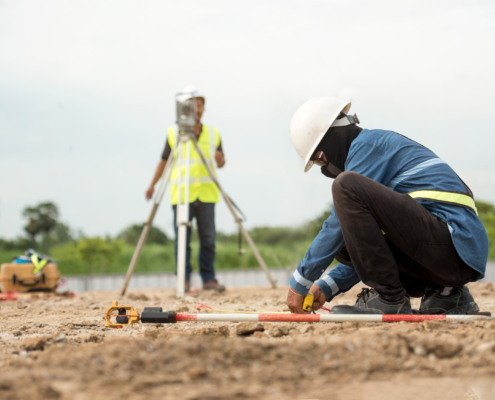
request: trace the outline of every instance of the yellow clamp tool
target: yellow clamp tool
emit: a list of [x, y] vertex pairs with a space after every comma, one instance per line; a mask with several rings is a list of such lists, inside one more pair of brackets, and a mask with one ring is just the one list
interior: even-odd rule
[[309, 292], [305, 297], [303, 303], [303, 307], [302, 305], [303, 310], [308, 312], [315, 313], [313, 310], [314, 294]]
[[[106, 327], [115, 328], [121, 328], [125, 325], [130, 325], [139, 322], [140, 315], [134, 310], [132, 306], [117, 305], [117, 301], [113, 301], [111, 307], [109, 308], [104, 316], [105, 324]], [[116, 317], [116, 323], [112, 323], [111, 320], [112, 317]], [[114, 311], [117, 311], [117, 315], [113, 314]], [[129, 311], [129, 313], [126, 312]]]

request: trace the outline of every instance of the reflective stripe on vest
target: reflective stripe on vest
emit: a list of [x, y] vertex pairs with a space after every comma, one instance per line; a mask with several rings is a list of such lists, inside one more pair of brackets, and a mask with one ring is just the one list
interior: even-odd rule
[[[190, 177], [189, 179], [189, 183], [192, 184], [199, 182], [200, 183], [210, 183], [214, 181], [209, 176], [207, 177], [194, 178]], [[172, 185], [177, 185], [178, 181], [178, 179], [169, 180]], [[185, 183], [183, 178], [182, 183]]]
[[415, 199], [426, 199], [469, 208], [472, 209], [478, 216], [477, 208], [476, 208], [474, 199], [470, 196], [466, 194], [461, 193], [441, 191], [429, 190], [420, 190], [408, 193], [408, 195]]
[[[219, 191], [216, 185], [210, 177], [207, 169], [201, 159], [199, 154], [191, 142], [191, 149], [189, 165], [189, 204], [198, 199], [203, 202], [208, 203], [215, 203], [219, 201]], [[220, 137], [216, 128], [203, 125], [201, 134], [198, 139], [198, 144], [215, 174], [215, 167], [213, 161], [216, 150], [220, 144]], [[170, 180], [171, 188], [171, 202], [173, 205], [177, 204], [179, 191], [178, 186], [179, 168], [175, 165], [171, 172]], [[168, 131], [168, 143], [173, 151], [177, 142], [177, 128], [170, 127]], [[182, 168], [181, 196], [182, 200], [185, 193], [185, 168]], [[183, 160], [185, 163], [186, 147], [186, 142], [182, 147]]]

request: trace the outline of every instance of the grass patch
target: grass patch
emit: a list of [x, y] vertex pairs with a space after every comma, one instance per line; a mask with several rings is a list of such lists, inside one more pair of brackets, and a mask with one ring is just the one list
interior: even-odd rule
[[[157, 244], [149, 244], [144, 246], [138, 263], [135, 272], [173, 272], [175, 269], [174, 244], [161, 245]], [[215, 265], [215, 270], [230, 269], [241, 269], [260, 268], [250, 248], [245, 245], [246, 251], [242, 256], [238, 254], [238, 245], [234, 243], [217, 241]], [[304, 243], [296, 246], [256, 244], [258, 249], [269, 268], [291, 267], [295, 268], [306, 251], [307, 247]], [[82, 260], [75, 244], [70, 243], [62, 245], [54, 246], [50, 252], [50, 256], [57, 261], [60, 272], [64, 275], [84, 275], [92, 273], [90, 266]], [[127, 244], [122, 247], [122, 252], [114, 257], [113, 261], [107, 264], [101, 263], [95, 267], [95, 273], [102, 274], [125, 273], [133, 255], [135, 247]], [[199, 253], [199, 243], [194, 240], [191, 244], [192, 255], [190, 260], [194, 271], [199, 271], [198, 257]], [[8, 262], [17, 255], [23, 254], [24, 250], [0, 250], [0, 262]]]

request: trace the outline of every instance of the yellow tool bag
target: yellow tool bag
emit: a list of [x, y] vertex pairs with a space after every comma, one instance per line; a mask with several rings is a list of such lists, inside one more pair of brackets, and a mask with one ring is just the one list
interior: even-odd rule
[[39, 272], [35, 273], [35, 265], [31, 263], [3, 263], [0, 268], [0, 281], [2, 294], [11, 291], [21, 292], [42, 291], [55, 291], [59, 280], [61, 276], [58, 270], [57, 264], [53, 263], [47, 263]]

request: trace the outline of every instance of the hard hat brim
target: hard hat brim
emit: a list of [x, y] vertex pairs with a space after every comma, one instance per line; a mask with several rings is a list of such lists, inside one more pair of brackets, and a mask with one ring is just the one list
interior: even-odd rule
[[323, 138], [330, 128], [333, 123], [341, 112], [347, 114], [351, 107], [352, 102], [348, 102], [339, 111], [335, 113], [329, 121], [328, 126], [326, 130], [320, 133], [318, 139], [312, 147], [310, 152], [307, 155], [304, 161], [305, 161], [304, 172], [306, 173], [312, 168], [314, 164], [311, 158], [313, 154]]
[[304, 168], [304, 172], [306, 173], [307, 172], [313, 167], [314, 163], [312, 160], [309, 160], [306, 164]]

